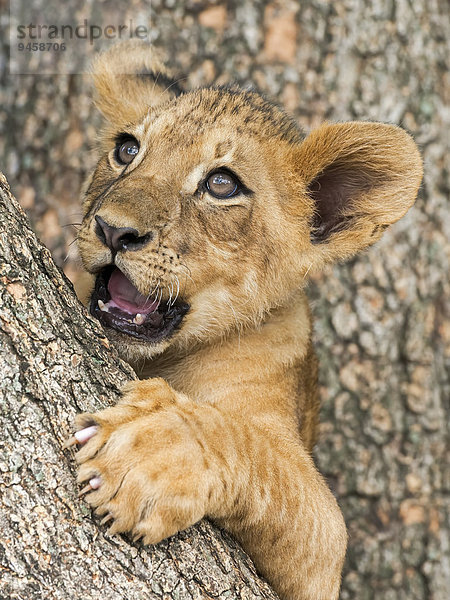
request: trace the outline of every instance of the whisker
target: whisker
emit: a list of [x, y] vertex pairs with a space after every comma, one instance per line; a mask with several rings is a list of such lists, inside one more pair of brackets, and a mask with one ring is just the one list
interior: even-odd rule
[[158, 293], [157, 300], [157, 308], [158, 308], [162, 300], [163, 290], [163, 288], [161, 287]]
[[[149, 280], [152, 281], [154, 276], [156, 264], [158, 259], [160, 258], [161, 239], [161, 235], [159, 232], [158, 237], [158, 241], [157, 246], [155, 249], [155, 254], [154, 261], [152, 267], [152, 269]], [[159, 284], [159, 277], [158, 279], [158, 286]]]
[[82, 223], [69, 223], [65, 224], [63, 224], [60, 226], [64, 228], [69, 227], [73, 227], [78, 231]]
[[180, 261], [179, 263], [181, 267], [182, 267], [191, 274], [191, 270], [189, 268], [184, 262]]
[[68, 258], [69, 259], [72, 248], [71, 247], [76, 241], [77, 243], [77, 238], [76, 238], [70, 242], [68, 246], [68, 250], [66, 255], [64, 259], [63, 258], [63, 262], [67, 262]]
[[155, 286], [149, 294], [147, 298], [150, 299], [150, 297], [154, 296], [154, 297], [155, 302], [157, 297], [156, 295], [158, 292], [160, 284], [160, 279], [158, 279]]
[[167, 92], [170, 88], [179, 84], [180, 82], [185, 81], [189, 78], [187, 77], [181, 77], [176, 80], [172, 81], [170, 85], [166, 87], [163, 93]]
[[309, 272], [311, 268], [313, 263], [311, 261], [311, 263], [308, 267], [303, 277], [303, 279], [305, 279]]
[[179, 295], [180, 289], [180, 283], [177, 275], [175, 275], [176, 280], [177, 284], [177, 290], [176, 295], [174, 300], [174, 304], [177, 300]]
[[169, 309], [171, 308], [171, 304], [173, 293], [173, 281], [172, 279], [170, 283], [169, 296], [168, 305]]
[[158, 72], [156, 76], [156, 77], [153, 82], [153, 86], [151, 92], [151, 94], [153, 94], [155, 90], [159, 76], [160, 76], [160, 72]]
[[194, 281], [191, 276], [191, 272], [189, 268], [185, 264], [180, 262], [180, 266], [184, 268], [186, 272], [183, 274], [187, 277], [194, 283]]

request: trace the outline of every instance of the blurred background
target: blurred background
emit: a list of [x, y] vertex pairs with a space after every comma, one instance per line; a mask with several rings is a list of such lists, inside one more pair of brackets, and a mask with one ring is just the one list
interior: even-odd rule
[[[365, 254], [312, 277], [308, 289], [315, 317], [315, 339], [320, 361], [321, 435], [315, 458], [342, 506], [350, 536], [341, 599], [444, 600], [450, 588], [450, 446], [449, 423], [450, 384], [449, 233], [449, 164], [448, 160], [450, 21], [447, 0], [395, 0], [277, 1], [130, 0], [121, 13], [148, 27], [151, 41], [160, 48], [188, 87], [236, 82], [257, 88], [286, 108], [307, 132], [324, 120], [378, 120], [402, 125], [415, 137], [425, 161], [425, 177], [416, 205]], [[42, 241], [49, 247], [56, 261], [73, 281], [79, 272], [73, 241], [81, 216], [78, 201], [80, 185], [94, 163], [92, 149], [100, 121], [92, 102], [88, 75], [9, 75], [8, 4], [1, 0], [0, 99], [0, 167]], [[97, 0], [83, 3], [85, 10], [96, 11], [97, 18], [113, 14], [117, 3]]]

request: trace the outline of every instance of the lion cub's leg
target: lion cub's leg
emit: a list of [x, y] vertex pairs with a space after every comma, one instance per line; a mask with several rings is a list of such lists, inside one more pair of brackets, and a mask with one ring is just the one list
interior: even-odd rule
[[254, 416], [207, 404], [199, 404], [176, 392], [162, 378], [129, 383], [119, 404], [95, 414], [83, 414], [77, 419], [81, 429], [71, 441], [83, 444], [77, 455], [80, 482], [88, 481], [86, 498], [99, 514], [112, 521], [110, 532], [131, 531], [137, 539], [143, 536], [145, 543], [155, 543], [189, 526], [205, 516], [211, 517], [234, 533], [252, 557], [258, 568], [285, 600], [332, 600], [338, 597], [340, 574], [346, 546], [345, 526], [336, 502], [315, 468], [312, 459], [289, 430], [281, 425], [279, 415]]
[[219, 524], [233, 533], [251, 557], [260, 573], [270, 582], [281, 597], [286, 600], [336, 600], [339, 595], [342, 568], [345, 557], [347, 538], [345, 523], [336, 501], [315, 467], [309, 454], [293, 440], [283, 439], [283, 432], [272, 428], [270, 432], [264, 427], [254, 428], [249, 420], [247, 432], [243, 434], [250, 446], [246, 454], [250, 457], [251, 465], [247, 474], [245, 489], [239, 497], [235, 512], [231, 517], [219, 520]]

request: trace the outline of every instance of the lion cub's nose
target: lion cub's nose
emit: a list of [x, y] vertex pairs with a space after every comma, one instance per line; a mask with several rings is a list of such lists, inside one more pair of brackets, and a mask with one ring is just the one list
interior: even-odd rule
[[114, 254], [120, 250], [138, 250], [147, 244], [153, 237], [153, 232], [150, 232], [140, 237], [136, 229], [129, 227], [113, 227], [98, 215], [94, 217], [96, 221], [95, 232], [97, 236]]

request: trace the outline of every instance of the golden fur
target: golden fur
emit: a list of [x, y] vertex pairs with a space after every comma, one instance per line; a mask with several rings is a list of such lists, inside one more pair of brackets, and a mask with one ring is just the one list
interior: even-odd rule
[[[113, 517], [112, 532], [130, 531], [148, 543], [157, 542], [207, 516], [233, 533], [283, 600], [336, 600], [346, 548], [346, 528], [337, 504], [309, 455], [316, 438], [318, 408], [316, 359], [311, 344], [311, 317], [303, 289], [308, 272], [332, 261], [344, 259], [378, 240], [385, 228], [400, 218], [413, 205], [422, 175], [421, 160], [413, 140], [399, 127], [377, 123], [325, 124], [305, 137], [289, 117], [255, 92], [219, 88], [201, 89], [175, 95], [168, 71], [147, 45], [128, 43], [100, 56], [94, 67], [97, 103], [107, 120], [100, 144], [98, 165], [85, 186], [83, 198], [85, 215], [79, 237], [79, 248], [86, 271], [94, 275], [113, 261], [143, 295], [157, 289], [164, 299], [171, 298], [176, 285], [190, 309], [172, 336], [158, 343], [144, 343], [111, 328], [106, 332], [143, 379], [128, 385], [118, 406], [78, 418], [79, 429], [97, 423], [99, 432], [78, 451], [79, 482], [99, 475], [103, 484], [86, 497], [97, 513]], [[133, 228], [141, 240], [150, 232], [150, 241], [134, 252], [125, 248], [113, 255], [95, 230], [95, 215], [114, 227]], [[231, 169], [251, 192], [220, 200], [198, 185], [207, 174], [219, 168]], [[124, 132], [139, 140], [139, 152], [126, 168], [115, 161], [116, 137]]]

